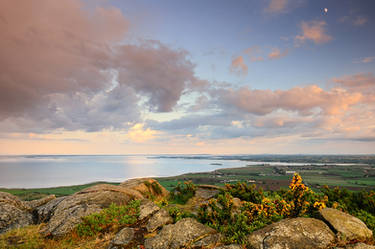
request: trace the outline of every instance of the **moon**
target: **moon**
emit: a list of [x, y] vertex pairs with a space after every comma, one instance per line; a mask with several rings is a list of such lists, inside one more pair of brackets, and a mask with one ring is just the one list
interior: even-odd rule
[[327, 13], [328, 12], [328, 8], [324, 8], [324, 12]]

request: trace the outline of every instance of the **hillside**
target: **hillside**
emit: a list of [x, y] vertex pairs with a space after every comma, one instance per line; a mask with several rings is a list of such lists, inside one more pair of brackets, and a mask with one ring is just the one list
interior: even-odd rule
[[318, 194], [306, 186], [299, 175], [295, 173], [288, 189], [273, 191], [264, 191], [254, 185], [239, 183], [220, 187], [209, 185], [195, 185], [191, 182], [180, 183], [170, 193], [155, 180], [149, 178], [128, 180], [116, 186], [105, 184], [94, 185], [67, 196], [56, 197], [52, 195], [34, 201], [22, 201], [17, 197], [8, 193], [0, 192], [0, 248], [153, 248], [157, 249], [176, 248], [302, 248], [373, 248], [373, 231], [375, 227], [375, 199], [373, 191], [352, 192], [342, 189], [325, 187]]

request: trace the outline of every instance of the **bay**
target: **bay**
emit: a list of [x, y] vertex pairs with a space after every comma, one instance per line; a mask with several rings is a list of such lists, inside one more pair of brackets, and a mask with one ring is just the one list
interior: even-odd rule
[[141, 177], [150, 177], [173, 176], [191, 172], [206, 172], [221, 168], [241, 167], [246, 165], [250, 162], [235, 160], [219, 160], [214, 157], [210, 157], [202, 159], [192, 158], [165, 157], [142, 155], [34, 155], [32, 156], [0, 156], [0, 187], [13, 188], [40, 188], [62, 186], [76, 185], [99, 181], [121, 182], [127, 179]]

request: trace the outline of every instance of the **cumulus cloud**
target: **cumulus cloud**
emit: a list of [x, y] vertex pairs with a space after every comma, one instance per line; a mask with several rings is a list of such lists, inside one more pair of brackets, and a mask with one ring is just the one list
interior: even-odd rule
[[234, 73], [238, 75], [247, 75], [248, 71], [248, 68], [244, 61], [244, 58], [241, 56], [236, 56], [232, 61], [230, 68], [230, 72]]
[[193, 77], [193, 65], [188, 59], [185, 51], [175, 50], [155, 41], [145, 41], [140, 44], [124, 45], [123, 41], [126, 36], [130, 23], [118, 8], [104, 7], [87, 8], [81, 0], [23, 0], [17, 1], [5, 0], [0, 2], [0, 32], [3, 36], [0, 40], [0, 114], [1, 127], [10, 129], [10, 127], [37, 130], [60, 128], [71, 130], [80, 129], [88, 131], [106, 128], [119, 128], [128, 122], [137, 122], [139, 118], [139, 104], [141, 100], [153, 111], [170, 111], [188, 86], [194, 87], [204, 84]]
[[326, 32], [326, 25], [327, 25], [325, 21], [318, 21], [314, 20], [309, 22], [302, 21], [301, 26], [302, 34], [296, 36], [295, 39], [297, 45], [305, 42], [310, 40], [316, 44], [320, 44], [328, 42], [332, 40], [332, 37], [328, 34]]
[[365, 95], [371, 95], [375, 94], [375, 76], [371, 73], [358, 73], [360, 74], [351, 75], [338, 78], [333, 78], [332, 81], [338, 85], [345, 88], [352, 90], [350, 91], [360, 92]]
[[358, 103], [361, 99], [362, 94], [356, 93], [351, 93], [344, 90], [337, 89], [333, 89], [330, 91], [325, 91], [318, 86], [312, 85], [313, 86], [301, 87], [296, 87], [289, 90], [278, 90], [274, 91], [268, 90], [254, 90], [244, 87], [237, 90], [222, 90], [218, 93], [219, 101], [226, 104], [229, 109], [233, 107], [246, 112], [258, 115], [265, 115], [270, 113], [279, 109], [289, 111], [296, 111], [303, 115], [311, 114], [315, 109], [319, 109], [322, 113], [332, 115], [337, 114], [348, 109], [349, 106]]
[[271, 59], [278, 59], [287, 55], [288, 53], [288, 49], [283, 50], [285, 51], [280, 51], [280, 49], [278, 48], [273, 48], [271, 52], [268, 54], [268, 58]]
[[118, 67], [120, 84], [124, 84], [134, 87], [137, 91], [142, 93], [149, 97], [149, 106], [154, 110], [164, 112], [171, 111], [176, 104], [185, 88], [196, 80], [193, 73], [193, 65], [190, 61], [186, 60], [187, 53], [184, 51], [172, 50], [160, 43], [153, 41], [144, 44], [140, 46], [122, 46], [118, 48], [114, 66]]

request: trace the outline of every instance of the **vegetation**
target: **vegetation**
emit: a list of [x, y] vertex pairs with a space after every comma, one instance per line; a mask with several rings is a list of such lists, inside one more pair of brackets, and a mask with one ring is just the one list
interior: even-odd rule
[[76, 227], [76, 231], [77, 235], [81, 237], [86, 236], [93, 236], [100, 233], [111, 231], [116, 231], [125, 226], [129, 225], [134, 224], [139, 216], [139, 211], [140, 200], [131, 201], [127, 206], [118, 206], [112, 203], [109, 208], [101, 210], [101, 212], [92, 214], [88, 216], [82, 218], [82, 222]]
[[178, 183], [176, 187], [171, 191], [170, 196], [171, 201], [178, 204], [184, 204], [191, 198], [195, 195], [196, 190], [196, 186], [190, 181], [187, 181], [182, 184], [183, 183]]
[[57, 197], [65, 196], [73, 194], [82, 190], [89, 187], [99, 184], [106, 183], [106, 184], [119, 185], [119, 183], [105, 182], [96, 182], [92, 183], [80, 185], [66, 186], [61, 187], [43, 188], [38, 188], [28, 189], [18, 188], [14, 189], [0, 188], [0, 192], [5, 192], [18, 196], [20, 199], [25, 200], [32, 200], [37, 199], [53, 194]]
[[[198, 214], [198, 219], [203, 223], [219, 231], [225, 235], [225, 243], [237, 243], [244, 244], [246, 235], [267, 225], [284, 218], [305, 216], [310, 217], [314, 217], [319, 209], [326, 207], [327, 198], [321, 194], [316, 194], [303, 183], [301, 177], [297, 174], [295, 174], [289, 186], [289, 191], [282, 190], [275, 192], [264, 192], [254, 186], [250, 186], [245, 183], [239, 183], [231, 185], [228, 184], [223, 192], [216, 199], [212, 199], [206, 204], [201, 205]], [[235, 205], [233, 195], [242, 200], [240, 204]]]

